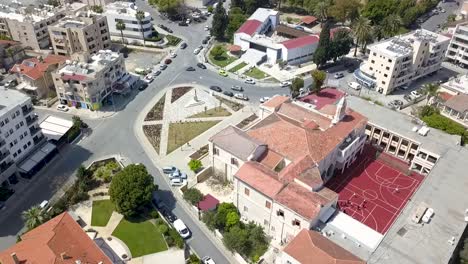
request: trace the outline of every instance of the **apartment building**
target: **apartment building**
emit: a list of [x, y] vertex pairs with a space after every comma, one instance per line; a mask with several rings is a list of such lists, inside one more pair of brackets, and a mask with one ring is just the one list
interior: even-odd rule
[[0, 89], [0, 184], [5, 185], [8, 180], [14, 180], [16, 177], [17, 168], [16, 164], [22, 160], [44, 141], [44, 137], [38, 124], [37, 117], [33, 112], [32, 102], [30, 97], [16, 90], [8, 89]]
[[440, 69], [450, 41], [448, 37], [428, 31], [429, 30], [420, 29], [404, 35], [397, 36], [369, 46], [367, 52], [369, 55], [367, 61], [361, 64], [360, 68], [355, 71], [354, 76], [359, 83], [369, 88], [375, 89], [381, 93], [388, 94], [392, 93], [396, 88], [409, 84], [413, 81], [436, 71]]
[[67, 16], [61, 19], [55, 24], [48, 27], [51, 43], [55, 54], [59, 55], [68, 56], [76, 52], [82, 52], [95, 53], [100, 50], [109, 49], [111, 43], [109, 31], [106, 17], [93, 13], [89, 12], [79, 12], [72, 16]]
[[336, 171], [342, 171], [350, 166], [364, 147], [366, 118], [346, 106], [346, 98], [341, 98], [337, 104], [329, 104], [318, 110], [310, 108], [306, 103], [291, 101], [288, 97], [276, 96], [261, 106], [259, 115], [262, 119], [245, 131], [232, 126], [226, 128], [211, 138], [209, 144], [211, 160], [215, 174], [225, 175], [226, 179], [234, 183], [234, 201], [244, 221], [254, 221], [264, 227], [266, 232], [278, 243], [289, 241], [303, 228], [309, 229], [321, 222], [325, 222], [335, 211], [338, 194], [323, 186], [325, 182], [332, 178]]
[[83, 108], [93, 110], [97, 110], [101, 108], [106, 98], [113, 92], [117, 90], [121, 91], [132, 88], [136, 82], [136, 78], [126, 72], [125, 67], [125, 63], [122, 54], [108, 50], [100, 50], [95, 54], [91, 55], [87, 53], [76, 53], [72, 55], [72, 59], [68, 61], [52, 75], [53, 80], [59, 100], [63, 104], [79, 108]]
[[[122, 34], [123, 32], [124, 41], [127, 43], [143, 43], [143, 37], [148, 38], [152, 36], [153, 32], [153, 25], [151, 21], [152, 20], [151, 16], [148, 12], [144, 12], [144, 17], [141, 21], [141, 26], [139, 21], [136, 17], [137, 12], [139, 11], [135, 3], [129, 2], [122, 2], [114, 2], [106, 5], [104, 14], [107, 18], [107, 22], [112, 40], [121, 41], [122, 39]], [[122, 32], [116, 28], [117, 24], [120, 21], [125, 24], [125, 28]]]
[[50, 45], [49, 35], [47, 27], [52, 24], [56, 23], [59, 19], [63, 17], [68, 13], [73, 13], [86, 8], [86, 5], [79, 3], [74, 3], [61, 8], [54, 8], [50, 6], [45, 6], [41, 9], [37, 8], [25, 7], [14, 8], [6, 6], [2, 6], [0, 9], [0, 33], [7, 36], [16, 41], [21, 42], [24, 47], [29, 47], [35, 50], [48, 49]]
[[57, 55], [49, 55], [44, 58], [41, 57], [25, 59], [20, 64], [16, 64], [10, 69], [10, 73], [14, 73], [18, 82], [16, 89], [20, 90], [34, 98], [39, 99], [48, 97], [51, 93], [51, 91], [55, 91], [54, 84], [52, 78], [52, 73], [69, 58], [68, 57]]
[[22, 60], [26, 55], [24, 49], [19, 42], [6, 40], [0, 40], [0, 71], [5, 72], [6, 72], [16, 63]]
[[464, 68], [468, 68], [468, 21], [457, 25], [454, 31], [446, 54], [446, 58], [450, 61]]

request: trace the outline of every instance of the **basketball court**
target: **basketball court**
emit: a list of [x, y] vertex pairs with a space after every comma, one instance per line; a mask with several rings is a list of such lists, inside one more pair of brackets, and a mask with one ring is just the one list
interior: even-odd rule
[[366, 146], [363, 153], [351, 167], [346, 170], [344, 174], [338, 174], [325, 185], [339, 194], [338, 206], [342, 212], [348, 215], [378, 232], [381, 234], [385, 234], [413, 194], [417, 190], [424, 178], [424, 177], [416, 173], [405, 171], [402, 169], [406, 164], [382, 152], [377, 159], [375, 148], [370, 146]]

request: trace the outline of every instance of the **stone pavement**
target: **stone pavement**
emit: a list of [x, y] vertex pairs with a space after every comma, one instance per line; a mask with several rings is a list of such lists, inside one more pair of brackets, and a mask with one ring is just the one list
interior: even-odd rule
[[132, 264], [149, 264], [160, 263], [181, 264], [185, 264], [185, 255], [184, 250], [177, 249], [173, 248], [169, 248], [169, 249], [165, 251], [147, 255], [140, 257], [132, 259], [127, 263]]

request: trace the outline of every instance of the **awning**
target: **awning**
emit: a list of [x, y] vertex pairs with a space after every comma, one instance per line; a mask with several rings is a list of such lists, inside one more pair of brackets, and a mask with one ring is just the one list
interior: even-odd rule
[[27, 158], [20, 163], [19, 163], [18, 167], [22, 172], [27, 173], [28, 173], [39, 163], [49, 154], [56, 149], [55, 145], [49, 142], [46, 142], [45, 144], [31, 153], [28, 158]]
[[63, 135], [67, 133], [69, 129], [73, 126], [73, 122], [69, 120], [53, 116], [48, 116], [45, 120], [41, 122], [39, 126], [41, 127], [43, 133], [48, 139], [53, 140], [59, 140]]

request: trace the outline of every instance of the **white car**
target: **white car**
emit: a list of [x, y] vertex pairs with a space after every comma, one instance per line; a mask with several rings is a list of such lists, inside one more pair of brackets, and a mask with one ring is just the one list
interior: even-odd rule
[[171, 186], [182, 186], [185, 182], [185, 180], [180, 177], [175, 177], [171, 179], [170, 182]]
[[186, 24], [190, 24], [191, 23], [191, 19], [189, 18], [187, 18], [185, 22]]
[[410, 94], [415, 98], [417, 98], [421, 96], [422, 95], [418, 92], [420, 91], [415, 90], [413, 92], [412, 90]]
[[231, 88], [232, 90], [242, 92], [243, 90], [243, 88], [242, 87], [237, 85], [233, 85]]
[[197, 48], [198, 49], [195, 49], [193, 53], [196, 55], [198, 55], [200, 53], [201, 49]]
[[263, 103], [269, 100], [271, 98], [269, 97], [263, 97], [261, 98], [260, 99], [260, 103]]
[[143, 79], [143, 81], [149, 84], [150, 83], [154, 80], [154, 76], [151, 74], [146, 75]]
[[188, 238], [190, 236], [190, 232], [189, 230], [181, 219], [178, 219], [174, 221], [173, 225], [176, 230], [181, 236], [183, 238]]
[[348, 82], [348, 86], [353, 89], [355, 90], [359, 90], [361, 89], [361, 85], [356, 82]]
[[344, 74], [340, 72], [336, 73], [335, 72], [334, 77], [335, 79], [339, 79], [344, 77]]
[[214, 260], [208, 256], [206, 256], [202, 258], [202, 263], [205, 264], [216, 264]]
[[39, 205], [39, 206], [41, 209], [45, 209], [49, 204], [50, 203], [46, 200], [42, 201]]
[[236, 93], [234, 96], [235, 98], [241, 100], [247, 101], [250, 99], [244, 94], [240, 93]]
[[170, 55], [171, 58], [176, 58], [177, 56], [177, 54], [173, 52], [171, 52]]
[[283, 87], [288, 87], [292, 84], [291, 83], [290, 81], [284, 81], [280, 83], [280, 86]]
[[68, 106], [62, 104], [58, 104], [60, 105], [57, 105], [56, 109], [63, 112], [67, 112], [69, 110]]
[[204, 28], [205, 31], [209, 31], [210, 29], [208, 25], [207, 24]]
[[255, 80], [254, 80], [251, 78], [247, 78], [245, 81], [245, 83], [250, 84], [255, 84]]
[[430, 208], [428, 208], [424, 214], [422, 218], [422, 220], [424, 223], [428, 223], [434, 214], [434, 209]]

